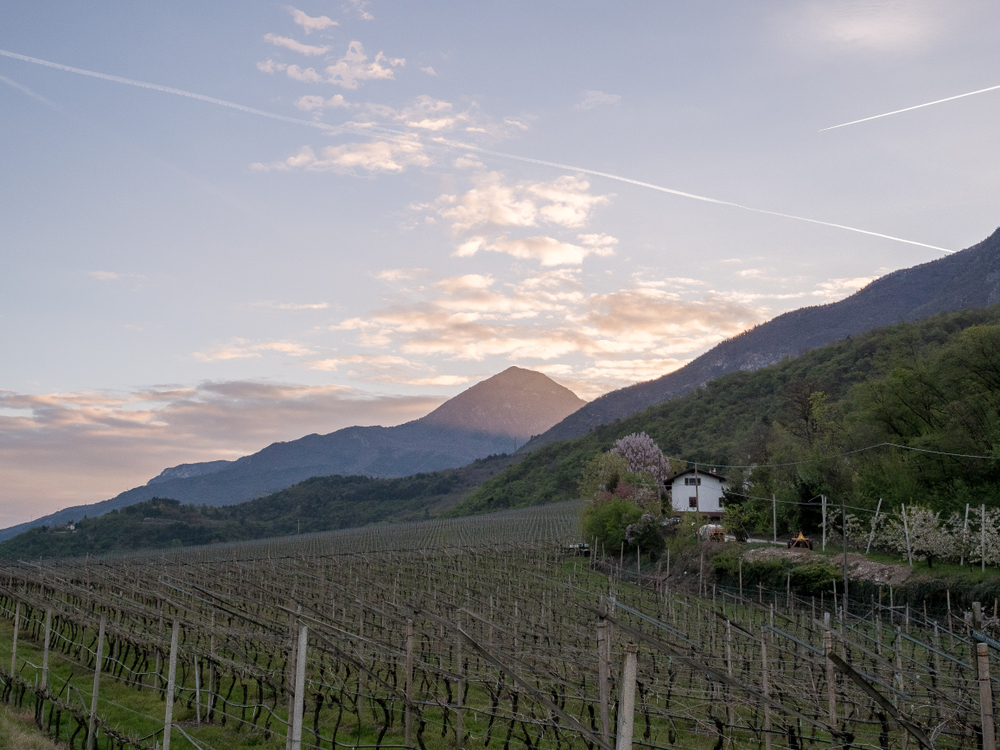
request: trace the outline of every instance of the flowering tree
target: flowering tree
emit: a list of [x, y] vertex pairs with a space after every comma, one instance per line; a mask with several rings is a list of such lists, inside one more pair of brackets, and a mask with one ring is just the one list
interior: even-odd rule
[[628, 471], [634, 474], [649, 474], [657, 484], [662, 484], [663, 480], [670, 474], [670, 467], [669, 462], [657, 445], [645, 432], [629, 434], [616, 441], [610, 452], [624, 458], [627, 464]]
[[902, 554], [907, 554], [907, 531], [909, 536], [909, 552], [918, 559], [927, 559], [929, 569], [933, 567], [934, 560], [947, 560], [952, 557], [955, 551], [955, 540], [949, 528], [941, 523], [938, 513], [935, 513], [928, 508], [912, 506], [906, 508], [906, 518], [905, 527], [902, 515], [887, 525], [884, 533], [888, 544]]
[[648, 553], [663, 548], [660, 532], [662, 481], [669, 473], [669, 463], [653, 440], [644, 433], [633, 433], [615, 442], [610, 451], [595, 456], [584, 468], [580, 491], [582, 495], [591, 499], [584, 508], [582, 522], [586, 538], [609, 550], [619, 549], [622, 544]]

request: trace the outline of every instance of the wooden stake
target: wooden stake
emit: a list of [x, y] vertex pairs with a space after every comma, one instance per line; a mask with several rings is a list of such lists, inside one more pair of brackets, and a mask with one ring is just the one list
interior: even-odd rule
[[[604, 742], [608, 743], [610, 739], [609, 706], [609, 666], [608, 659], [609, 651], [608, 624], [602, 616], [597, 625], [598, 659], [598, 683], [600, 703], [601, 737]], [[604, 605], [603, 601], [601, 607], [603, 612]]]
[[[760, 633], [761, 645], [762, 673], [762, 694], [765, 699], [769, 699], [769, 683], [766, 638], [762, 628]], [[765, 700], [764, 705], [764, 725], [763, 729], [765, 742], [765, 750], [771, 750], [771, 713], [769, 701]]]
[[463, 714], [464, 694], [465, 683], [462, 659], [462, 653], [461, 616], [457, 613], [456, 618], [457, 633], [456, 631], [456, 673], [459, 677], [456, 687], [456, 746], [457, 750], [462, 750], [464, 743], [464, 718]]
[[164, 732], [162, 750], [170, 750], [170, 745], [176, 673], [179, 631], [180, 621], [175, 619], [173, 623], [167, 682], [167, 689], [165, 697], [165, 709]]
[[615, 750], [631, 750], [634, 724], [635, 696], [637, 672], [637, 645], [628, 642], [625, 649], [621, 682], [621, 693], [619, 699], [618, 723]]
[[992, 692], [989, 667], [989, 655], [987, 643], [977, 643], [978, 676], [980, 696], [983, 743], [983, 750], [996, 750], [995, 730]]
[[907, 518], [906, 516], [905, 505], [901, 504], [903, 525], [904, 527], [905, 538], [909, 563], [909, 567], [913, 568], [912, 552], [908, 530]]
[[[406, 700], [405, 715], [405, 743], [408, 747], [412, 747], [412, 728], [413, 718], [412, 701], [413, 697], [414, 647], [414, 623], [412, 618], [407, 618], [406, 623], [406, 638], [405, 693]], [[492, 596], [491, 598], [491, 609], [492, 607]]]
[[10, 673], [13, 676], [17, 674], [16, 668], [17, 648], [22, 606], [22, 604], [19, 600], [16, 604], [14, 617], [12, 651]]
[[830, 657], [833, 650], [832, 635], [830, 631], [826, 630], [823, 635], [824, 647], [824, 654], [826, 657], [826, 670], [828, 699], [829, 723], [831, 727], [836, 727], [837, 723], [835, 681], [835, 674], [834, 665]]
[[99, 689], [100, 677], [103, 658], [103, 650], [106, 622], [106, 615], [102, 613], [100, 622], [98, 639], [96, 646], [96, 652], [95, 669], [88, 727], [87, 740], [87, 750], [93, 750], [95, 743], [96, 717]]
[[303, 625], [299, 627], [298, 642], [296, 653], [296, 670], [295, 675], [291, 743], [291, 750], [301, 750], [302, 744], [303, 715], [304, 709], [306, 660], [307, 654], [308, 632], [307, 626]]
[[51, 633], [51, 628], [52, 612], [51, 608], [47, 608], [45, 619], [45, 630], [43, 654], [41, 684], [43, 691], [47, 686], [49, 667], [49, 660]]

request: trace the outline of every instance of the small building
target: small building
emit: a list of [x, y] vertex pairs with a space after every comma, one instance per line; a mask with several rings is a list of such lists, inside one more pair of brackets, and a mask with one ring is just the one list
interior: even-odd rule
[[725, 514], [725, 477], [710, 471], [692, 468], [678, 473], [666, 480], [666, 488], [670, 495], [672, 508], [675, 513], [694, 511], [701, 513], [711, 518], [719, 518]]

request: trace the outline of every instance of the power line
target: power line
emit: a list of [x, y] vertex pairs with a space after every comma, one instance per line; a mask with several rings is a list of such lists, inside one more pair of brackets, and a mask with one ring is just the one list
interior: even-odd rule
[[[858, 449], [835, 454], [786, 463], [734, 465], [697, 462], [701, 466], [716, 468], [777, 468], [794, 466], [837, 458], [864, 452], [887, 446], [917, 452], [954, 457], [978, 459], [995, 461], [1000, 460], [999, 456], [989, 456], [970, 454], [962, 454], [926, 449], [886, 442], [876, 444]], [[665, 456], [670, 460], [681, 461], [687, 463], [696, 463], [687, 459], [675, 456]]]

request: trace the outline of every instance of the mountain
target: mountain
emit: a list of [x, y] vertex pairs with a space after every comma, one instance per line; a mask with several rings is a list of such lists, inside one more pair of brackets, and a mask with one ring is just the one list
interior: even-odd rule
[[350, 427], [325, 435], [312, 434], [294, 441], [274, 443], [260, 451], [237, 460], [184, 464], [166, 470], [142, 487], [134, 488], [103, 502], [69, 508], [31, 522], [0, 530], [0, 541], [36, 526], [51, 526], [95, 516], [157, 497], [174, 499], [183, 503], [214, 506], [238, 503], [275, 493], [312, 477], [339, 475], [360, 475], [374, 477], [398, 477], [459, 467], [490, 455], [513, 452], [533, 435], [539, 434], [586, 403], [574, 394], [539, 372], [513, 367], [468, 389], [420, 419], [394, 427]]
[[608, 393], [594, 400], [520, 448], [519, 454], [527, 454], [551, 442], [579, 437], [601, 424], [606, 424], [683, 394], [720, 376], [737, 371], [753, 371], [856, 334], [903, 321], [913, 321], [943, 312], [990, 306], [1000, 301], [1000, 233], [1000, 229], [976, 245], [938, 260], [893, 272], [876, 280], [844, 300], [825, 305], [806, 307], [786, 313], [723, 342], [683, 367], [665, 376]]

